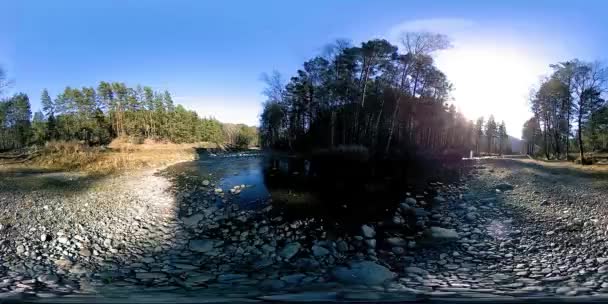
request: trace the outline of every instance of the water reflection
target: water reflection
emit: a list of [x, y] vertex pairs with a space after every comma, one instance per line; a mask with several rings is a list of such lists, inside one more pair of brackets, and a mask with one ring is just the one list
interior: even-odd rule
[[[225, 192], [229, 200], [240, 204], [241, 208], [250, 209], [264, 208], [270, 202], [283, 211], [283, 216], [287, 218], [298, 218], [313, 217], [326, 219], [337, 225], [385, 219], [391, 215], [395, 207], [404, 197], [406, 192], [418, 194], [425, 193], [429, 200], [434, 190], [426, 188], [427, 182], [436, 180], [440, 177], [447, 182], [461, 177], [462, 161], [448, 166], [437, 166], [437, 162], [411, 164], [394, 162], [370, 163], [366, 161], [333, 159], [329, 162], [322, 160], [312, 160], [275, 154], [239, 155], [229, 155], [217, 156], [203, 155], [200, 160], [176, 165], [171, 169], [202, 179], [209, 179]], [[217, 199], [218, 204], [223, 204], [222, 199]]]

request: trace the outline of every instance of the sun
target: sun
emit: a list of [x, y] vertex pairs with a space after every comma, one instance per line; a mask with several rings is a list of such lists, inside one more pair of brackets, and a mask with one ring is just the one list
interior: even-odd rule
[[454, 105], [468, 118], [474, 120], [482, 115], [486, 118], [492, 113], [497, 121], [505, 120], [509, 134], [516, 137], [520, 136], [522, 124], [531, 116], [527, 102], [528, 93], [532, 85], [537, 82], [539, 77], [546, 72], [547, 66], [522, 49], [493, 46], [473, 45], [467, 45], [453, 48], [439, 53], [436, 58], [439, 67], [453, 84], [455, 89], [452, 93]]

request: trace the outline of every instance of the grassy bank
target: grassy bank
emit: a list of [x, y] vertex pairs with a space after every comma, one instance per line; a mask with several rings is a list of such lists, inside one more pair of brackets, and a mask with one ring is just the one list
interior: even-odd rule
[[55, 141], [49, 142], [44, 146], [24, 151], [11, 157], [0, 158], [0, 168], [6, 170], [30, 168], [28, 169], [36, 169], [70, 171], [82, 171], [102, 174], [163, 166], [180, 161], [197, 159], [196, 148], [216, 148], [217, 145], [210, 143], [180, 144], [148, 142], [141, 144], [134, 144], [123, 141], [116, 140], [106, 147], [92, 147], [76, 142]]

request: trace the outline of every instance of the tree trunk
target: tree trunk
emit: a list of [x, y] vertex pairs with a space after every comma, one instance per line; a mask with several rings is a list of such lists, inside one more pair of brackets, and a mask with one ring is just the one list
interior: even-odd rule
[[334, 148], [334, 140], [335, 128], [336, 112], [332, 110], [331, 114], [330, 131], [330, 147]]
[[398, 98], [397, 100], [391, 121], [391, 126], [389, 132], [388, 140], [385, 149], [385, 154], [388, 154], [390, 147], [391, 142], [393, 134], [393, 131], [395, 126], [395, 122], [399, 111], [400, 103], [401, 98]]
[[556, 128], [554, 134], [554, 138], [555, 142], [554, 147], [555, 145], [555, 152], [558, 159], [560, 158], [560, 149], [559, 144], [561, 141], [559, 139], [559, 129]]
[[[570, 159], [569, 158], [569, 148], [570, 122], [570, 108], [568, 108], [567, 115], [567, 126], [566, 143], [565, 150], [566, 156], [566, 160]], [[568, 107], [570, 107], [570, 101], [568, 104]]]
[[545, 140], [544, 139], [545, 149], [545, 158], [546, 156], [548, 160], [549, 158], [549, 147], [547, 141], [547, 124], [545, 121], [545, 129], [543, 131], [543, 136]]
[[584, 152], [583, 148], [582, 133], [582, 124], [581, 126], [582, 120], [582, 109], [579, 109], [578, 122], [578, 137], [579, 149], [580, 153], [581, 165], [585, 165]]

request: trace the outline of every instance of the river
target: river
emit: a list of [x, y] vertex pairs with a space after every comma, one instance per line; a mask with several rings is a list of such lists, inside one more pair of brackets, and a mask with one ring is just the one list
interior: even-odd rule
[[288, 218], [321, 218], [336, 225], [357, 227], [361, 222], [386, 219], [408, 193], [428, 200], [436, 194], [429, 185], [435, 182], [453, 182], [462, 177], [466, 161], [450, 166], [429, 167], [411, 166], [406, 178], [385, 175], [373, 177], [357, 172], [365, 172], [364, 165], [341, 166], [337, 170], [340, 174], [321, 175], [319, 168], [313, 169], [311, 160], [280, 155], [257, 152], [216, 154], [203, 153], [198, 160], [176, 164], [166, 170], [172, 174], [189, 177], [176, 182], [185, 184], [202, 183], [205, 179], [226, 194], [224, 200], [217, 200], [218, 206], [227, 202], [237, 203], [242, 209], [261, 209], [271, 204], [282, 211], [282, 215]]

